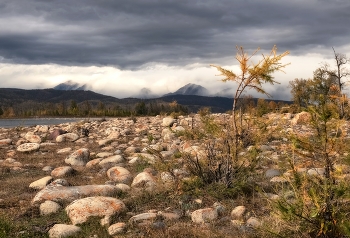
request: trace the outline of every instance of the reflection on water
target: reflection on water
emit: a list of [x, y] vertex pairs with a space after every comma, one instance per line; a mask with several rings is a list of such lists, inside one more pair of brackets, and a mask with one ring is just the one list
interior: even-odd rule
[[21, 119], [0, 119], [0, 127], [2, 128], [23, 127], [41, 125], [55, 125], [65, 123], [75, 122], [84, 120], [88, 121], [94, 120], [98, 120], [99, 118], [48, 118], [23, 118]]

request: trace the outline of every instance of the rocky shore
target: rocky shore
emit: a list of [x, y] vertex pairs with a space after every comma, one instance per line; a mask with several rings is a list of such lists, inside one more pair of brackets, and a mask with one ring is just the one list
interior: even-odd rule
[[[39, 234], [43, 237], [81, 237], [86, 234], [90, 237], [157, 237], [174, 237], [174, 233], [178, 232], [179, 237], [204, 237], [204, 234], [210, 234], [214, 237], [254, 237], [254, 231], [272, 224], [267, 200], [282, 196], [276, 191], [262, 191], [253, 198], [229, 199], [225, 198], [219, 199], [212, 196], [177, 194], [174, 181], [190, 180], [191, 176], [181, 155], [185, 152], [198, 157], [206, 155], [205, 146], [202, 141], [190, 140], [184, 136], [184, 132], [200, 125], [199, 115], [176, 117], [153, 117], [123, 118], [20, 128], [0, 128], [0, 180], [1, 184], [0, 197], [0, 215], [13, 223], [17, 235]], [[260, 186], [286, 183], [290, 170], [284, 160], [286, 149], [290, 141], [286, 135], [291, 132], [305, 135], [312, 132], [309, 126], [302, 121], [307, 121], [307, 114], [270, 114], [264, 118], [268, 123], [266, 129], [272, 136], [266, 143], [259, 145], [261, 160], [256, 172], [261, 177]], [[299, 161], [299, 169], [311, 176], [323, 176], [323, 167], [313, 161]], [[100, 228], [90, 231], [84, 231], [83, 224], [97, 218]], [[165, 160], [175, 165], [171, 173], [159, 165], [159, 155]], [[216, 114], [214, 116], [219, 123], [230, 115]], [[348, 134], [349, 125], [345, 124], [338, 133]], [[350, 170], [346, 165], [338, 164], [346, 176]], [[26, 221], [28, 228], [17, 226], [17, 222]], [[194, 232], [190, 229], [196, 229], [199, 236], [192, 236]], [[88, 129], [89, 133], [81, 133], [83, 129]], [[106, 230], [102, 235], [100, 229]], [[156, 150], [159, 154], [150, 153]]]

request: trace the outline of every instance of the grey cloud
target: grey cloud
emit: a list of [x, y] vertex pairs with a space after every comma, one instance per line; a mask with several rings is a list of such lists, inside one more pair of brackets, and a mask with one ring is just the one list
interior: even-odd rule
[[332, 54], [331, 46], [340, 47], [347, 44], [350, 34], [348, 30], [350, 1], [319, 1], [315, 0], [301, 1], [272, 0], [256, 1], [221, 0], [217, 1], [151, 0], [116, 1], [68, 0], [53, 1], [33, 0], [5, 0], [0, 6], [0, 26], [8, 26], [0, 31], [0, 55], [9, 62], [31, 64], [54, 63], [64, 65], [111, 65], [123, 68], [134, 69], [151, 62], [157, 62], [180, 66], [196, 62], [205, 63], [226, 63], [222, 60], [235, 54], [235, 45], [241, 45], [250, 50], [260, 47], [268, 51], [275, 43], [281, 51], [290, 50], [292, 54], [299, 55], [319, 50]]

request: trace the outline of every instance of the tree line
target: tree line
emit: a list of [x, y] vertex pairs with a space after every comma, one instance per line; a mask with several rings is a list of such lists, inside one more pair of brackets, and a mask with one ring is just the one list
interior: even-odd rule
[[38, 117], [55, 116], [62, 117], [60, 116], [69, 117], [114, 117], [137, 116], [155, 116], [161, 114], [168, 114], [172, 113], [185, 114], [190, 113], [187, 107], [179, 104], [175, 101], [170, 103], [153, 101], [146, 102], [142, 100], [139, 102], [131, 104], [122, 105], [115, 103], [105, 103], [101, 101], [85, 101], [78, 103], [74, 100], [64, 101], [58, 103], [40, 103], [31, 101], [9, 106], [0, 106], [0, 117], [4, 118], [23, 117]]
[[310, 106], [319, 105], [324, 105], [331, 109], [339, 115], [339, 118], [350, 119], [350, 106], [347, 94], [345, 93], [346, 89], [345, 87], [350, 75], [350, 70], [346, 67], [350, 61], [345, 54], [336, 53], [333, 47], [335, 67], [331, 67], [328, 63], [324, 63], [314, 71], [312, 78], [305, 79], [301, 78], [297, 78], [289, 82], [289, 86], [291, 89], [291, 93], [296, 110], [300, 111], [304, 110]]

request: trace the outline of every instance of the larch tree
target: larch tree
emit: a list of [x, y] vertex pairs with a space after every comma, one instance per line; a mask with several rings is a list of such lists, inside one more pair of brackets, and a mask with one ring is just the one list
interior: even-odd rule
[[261, 93], [270, 97], [269, 93], [263, 89], [263, 84], [267, 83], [272, 84], [279, 83], [273, 79], [272, 74], [278, 71], [282, 71], [288, 64], [281, 63], [281, 59], [290, 53], [287, 51], [281, 54], [277, 54], [277, 47], [273, 46], [271, 52], [267, 55], [262, 54], [262, 58], [256, 64], [251, 61], [253, 56], [254, 56], [259, 52], [260, 48], [259, 48], [250, 56], [247, 54], [242, 46], [236, 46], [237, 52], [236, 59], [238, 62], [241, 71], [237, 74], [230, 70], [221, 67], [216, 65], [210, 65], [216, 68], [222, 74], [218, 75], [224, 77], [222, 80], [223, 82], [232, 81], [238, 84], [234, 96], [232, 112], [233, 120], [234, 146], [235, 149], [234, 154], [234, 159], [237, 159], [238, 153], [238, 145], [240, 140], [241, 134], [238, 129], [237, 122], [237, 105], [238, 101], [246, 90], [252, 89], [259, 93]]

